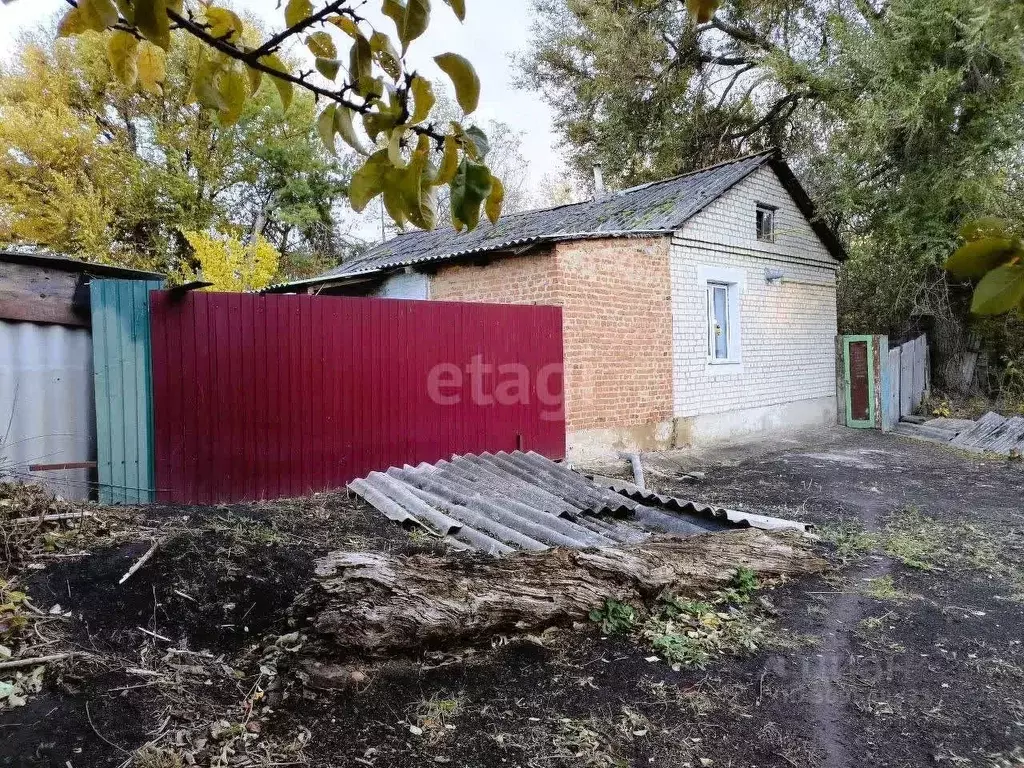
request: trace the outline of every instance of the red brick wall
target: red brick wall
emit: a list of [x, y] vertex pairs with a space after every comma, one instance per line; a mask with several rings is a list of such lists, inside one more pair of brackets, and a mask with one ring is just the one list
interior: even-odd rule
[[443, 268], [430, 279], [430, 300], [561, 305], [556, 264], [550, 253], [499, 259], [486, 267], [470, 266], [451, 266]]
[[563, 306], [567, 424], [569, 430], [630, 427], [666, 421], [672, 418], [672, 324], [670, 304], [669, 237], [635, 239], [615, 238], [558, 243], [553, 254], [502, 259], [484, 267], [453, 266], [441, 269], [431, 280], [431, 299], [552, 304]]

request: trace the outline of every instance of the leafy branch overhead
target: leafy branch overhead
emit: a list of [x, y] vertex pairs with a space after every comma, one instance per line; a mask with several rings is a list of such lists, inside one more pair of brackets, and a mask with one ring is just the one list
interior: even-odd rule
[[1019, 234], [1013, 231], [1007, 222], [992, 217], [969, 223], [962, 229], [961, 234], [965, 242], [946, 262], [945, 267], [951, 274], [964, 279], [979, 280], [974, 292], [971, 310], [977, 314], [992, 315], [1015, 311], [1024, 315], [1024, 245]]
[[[309, 0], [287, 0], [282, 11], [283, 27], [265, 38], [228, 8], [182, 0], [66, 0], [71, 6], [60, 21], [58, 34], [63, 37], [86, 34], [104, 34], [112, 73], [118, 80], [160, 98], [163, 94], [167, 52], [173, 43], [172, 30], [179, 30], [203, 42], [190, 96], [193, 101], [213, 113], [225, 127], [238, 122], [245, 106], [266, 81], [273, 84], [286, 111], [297, 87], [313, 94], [323, 107], [316, 118], [316, 128], [326, 147], [335, 152], [337, 137], [366, 158], [352, 180], [350, 196], [354, 210], [361, 211], [378, 195], [395, 222], [431, 230], [437, 223], [437, 187], [449, 185], [453, 224], [459, 231], [476, 227], [482, 210], [493, 223], [500, 217], [504, 188], [485, 163], [489, 144], [482, 130], [455, 120], [440, 126], [431, 119], [435, 100], [430, 82], [406, 64], [408, 47], [429, 28], [431, 0], [381, 0], [381, 12], [395, 25], [392, 35], [375, 28], [360, 12], [367, 0], [332, 0], [318, 5]], [[451, 51], [435, 57], [435, 62], [451, 81], [464, 117], [473, 113], [479, 104], [480, 82], [470, 61]], [[309, 69], [283, 54], [291, 42], [299, 42], [309, 51]], [[461, 21], [466, 15], [465, 0], [443, 0]]]

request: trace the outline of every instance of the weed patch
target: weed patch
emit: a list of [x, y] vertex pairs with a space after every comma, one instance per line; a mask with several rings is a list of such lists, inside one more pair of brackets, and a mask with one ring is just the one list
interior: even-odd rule
[[878, 600], [889, 601], [899, 601], [913, 599], [915, 596], [908, 592], [901, 590], [896, 586], [892, 576], [887, 575], [877, 578], [869, 579], [864, 590], [865, 594]]
[[603, 633], [612, 634], [630, 631], [635, 626], [638, 614], [637, 610], [628, 604], [608, 597], [602, 605], [592, 610], [589, 615], [590, 620], [599, 623]]
[[[1020, 570], [1019, 557], [1008, 537], [998, 530], [966, 522], [948, 523], [926, 516], [917, 509], [907, 508], [892, 515], [880, 532], [868, 531], [858, 524], [846, 523], [834, 526], [822, 526], [819, 531], [822, 538], [833, 545], [838, 556], [844, 564], [857, 560], [871, 552], [882, 553], [913, 569], [924, 571], [945, 570], [973, 570], [1001, 577], [1018, 586], [1024, 585], [1024, 574]], [[878, 599], [901, 599], [890, 593]], [[884, 583], [877, 586], [884, 589]]]
[[654, 608], [643, 614], [637, 608], [613, 599], [606, 599], [604, 603], [590, 612], [590, 620], [598, 622], [605, 633], [631, 633], [646, 643], [659, 655], [674, 666], [704, 668], [713, 658], [728, 655], [747, 655], [765, 644], [766, 627], [772, 621], [764, 612], [753, 607], [750, 602], [759, 585], [756, 573], [746, 568], [739, 568], [727, 587], [707, 595], [688, 598], [662, 594]]

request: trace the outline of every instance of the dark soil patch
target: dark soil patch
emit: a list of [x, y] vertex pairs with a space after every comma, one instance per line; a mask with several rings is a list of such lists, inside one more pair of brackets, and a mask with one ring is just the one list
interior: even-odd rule
[[220, 531], [178, 533], [162, 544], [150, 560], [123, 585], [118, 580], [149, 547], [143, 541], [97, 552], [75, 563], [59, 563], [28, 583], [29, 593], [47, 605], [60, 604], [73, 610], [82, 634], [77, 639], [82, 643], [106, 643], [120, 650], [137, 648], [141, 627], [170, 639], [176, 647], [229, 653], [263, 634], [284, 626], [288, 607], [312, 575], [314, 553], [299, 545], [273, 544], [254, 546]]
[[[814, 767], [942, 765], [1017, 768], [1024, 743], [1024, 620], [1019, 585], [979, 567], [921, 571], [881, 552], [863, 552], [826, 577], [785, 585], [768, 593], [790, 645], [742, 658], [714, 659], [706, 669], [671, 669], [643, 640], [602, 636], [593, 623], [552, 633], [535, 642], [521, 639], [456, 656], [401, 660], [358, 669], [366, 677], [357, 686], [329, 692], [289, 680], [282, 689], [267, 691], [274, 712], [258, 720], [268, 741], [284, 742], [308, 728], [304, 759], [312, 766], [418, 767], [425, 764], [505, 768], [656, 766]], [[140, 540], [51, 565], [34, 576], [29, 592], [43, 609], [57, 602], [75, 613], [67, 628], [78, 647], [106, 649], [138, 666], [150, 663], [168, 646], [137, 630], [154, 628], [181, 646], [218, 653], [206, 679], [185, 673], [161, 684], [89, 663], [48, 672], [47, 687], [23, 708], [0, 713], [0, 766], [117, 766], [126, 758], [118, 747], [132, 749], [146, 742], [168, 716], [178, 725], [217, 717], [243, 723], [253, 690], [268, 683], [254, 645], [289, 629], [287, 608], [310, 576], [316, 556], [333, 548], [428, 552], [433, 547], [342, 495], [268, 504], [146, 510]], [[900, 510], [913, 505], [942, 525], [974, 524], [1003, 548], [1019, 545], [1024, 527], [1021, 468], [874, 434], [847, 431], [818, 445], [748, 459], [737, 466], [706, 466], [707, 480], [698, 486], [654, 480], [656, 490], [823, 524], [858, 523], [869, 531], [882, 531]], [[120, 589], [115, 584], [155, 534], [165, 540], [153, 560]], [[291, 762], [287, 755], [275, 754], [263, 764]]]
[[5, 714], [0, 724], [0, 766], [66, 766], [69, 761], [74, 766], [108, 766], [120, 764], [132, 750], [145, 741], [144, 735], [155, 712], [160, 710], [159, 697], [143, 688], [122, 692], [117, 690], [140, 682], [121, 673], [103, 673], [87, 679], [60, 678], [52, 682], [44, 692], [30, 699], [26, 706]]

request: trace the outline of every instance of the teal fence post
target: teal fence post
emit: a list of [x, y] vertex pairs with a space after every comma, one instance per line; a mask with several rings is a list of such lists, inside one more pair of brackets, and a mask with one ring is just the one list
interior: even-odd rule
[[100, 502], [107, 504], [149, 503], [155, 499], [154, 476], [153, 406], [150, 343], [149, 291], [163, 288], [160, 281], [94, 280], [90, 282], [97, 433], [97, 468]]

